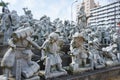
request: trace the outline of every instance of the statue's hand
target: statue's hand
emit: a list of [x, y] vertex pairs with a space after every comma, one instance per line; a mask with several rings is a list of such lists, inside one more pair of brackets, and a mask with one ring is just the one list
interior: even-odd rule
[[39, 47], [37, 48], [40, 50], [43, 48]]
[[16, 45], [14, 45], [10, 46], [14, 49], [16, 49]]
[[46, 56], [40, 58], [42, 59], [40, 60], [44, 60], [48, 57]]
[[30, 62], [29, 60], [28, 65], [30, 65], [30, 66], [34, 64], [31, 60]]

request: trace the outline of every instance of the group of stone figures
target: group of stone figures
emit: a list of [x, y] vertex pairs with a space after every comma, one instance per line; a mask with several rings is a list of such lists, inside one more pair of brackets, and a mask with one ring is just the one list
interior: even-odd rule
[[72, 21], [71, 23], [69, 20], [64, 21], [64, 23], [58, 18], [54, 20], [53, 19], [53, 23], [50, 19], [51, 18], [45, 15], [40, 18], [40, 20], [33, 19], [33, 16], [30, 9], [29, 11], [27, 8], [23, 8], [23, 9], [25, 13], [25, 15], [19, 16], [15, 10], [14, 10], [10, 12], [8, 8], [3, 8], [3, 13], [1, 14], [0, 15], [1, 20], [0, 31], [4, 33], [5, 37], [4, 35], [4, 44], [8, 44], [6, 43], [7, 41], [10, 37], [11, 33], [19, 28], [27, 27], [29, 26], [33, 28], [34, 30], [33, 38], [34, 38], [36, 42], [42, 45], [42, 44], [51, 32], [56, 31], [61, 33], [60, 36], [61, 34], [64, 38], [67, 44], [68, 42], [69, 44], [69, 38], [70, 40], [72, 36], [77, 30], [78, 32], [77, 26], [76, 28], [75, 22]]
[[[49, 17], [45, 16], [44, 16], [38, 20], [33, 19], [31, 11], [26, 8], [23, 8], [24, 12], [25, 10], [25, 15], [21, 16], [18, 16], [16, 11], [14, 11], [10, 12], [8, 8], [4, 7], [3, 9], [3, 13], [1, 15], [1, 24], [0, 29], [1, 33], [4, 33], [4, 41], [9, 45], [9, 49], [6, 52], [1, 62], [1, 66], [2, 66], [4, 70], [4, 74], [0, 79], [7, 80], [12, 77], [16, 79], [17, 80], [22, 80], [26, 79], [33, 80], [38, 80], [40, 79], [38, 75], [44, 74], [45, 78], [50, 78], [57, 77], [63, 75], [67, 75], [67, 72], [68, 68], [64, 68], [62, 67], [62, 63], [61, 54], [64, 56], [63, 52], [60, 50], [64, 47], [63, 46], [68, 44], [70, 45], [70, 49], [71, 50], [64, 54], [66, 54], [70, 55], [72, 61], [69, 65], [69, 70], [73, 72], [74, 73], [79, 72], [83, 72], [88, 70], [92, 70], [102, 68], [106, 66], [114, 66], [120, 64], [119, 42], [119, 28], [114, 28], [108, 27], [110, 28], [104, 27], [90, 27], [86, 25], [87, 18], [84, 12], [84, 7], [80, 7], [79, 20], [78, 25], [76, 25], [73, 21], [70, 25], [70, 21], [65, 21], [63, 25], [62, 21], [59, 19], [57, 19], [52, 22], [51, 22]], [[41, 65], [38, 65], [37, 62], [31, 60], [31, 59], [34, 54], [32, 51], [33, 48], [37, 49], [41, 51], [41, 56], [39, 60], [40, 61], [45, 61], [42, 63], [46, 66], [44, 67], [44, 71], [41, 71], [40, 68]]]

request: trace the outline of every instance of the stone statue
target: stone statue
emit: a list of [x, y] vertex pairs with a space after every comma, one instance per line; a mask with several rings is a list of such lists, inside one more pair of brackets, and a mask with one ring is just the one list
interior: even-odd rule
[[4, 36], [3, 44], [7, 44], [7, 40], [10, 38], [12, 31], [11, 25], [12, 23], [11, 17], [9, 9], [5, 7], [4, 9], [3, 7], [3, 11], [1, 21], [1, 26], [0, 24], [1, 28], [1, 32], [3, 32]]
[[[8, 41], [10, 47], [6, 53], [5, 54], [1, 62], [1, 66], [5, 69], [5, 74], [7, 78], [12, 77], [8, 75], [10, 74], [15, 77], [16, 80], [20, 80], [24, 78], [27, 79], [31, 79], [31, 77], [34, 78], [32, 77], [37, 77], [36, 80], [39, 80], [39, 77], [34, 75], [36, 74], [36, 73], [39, 69], [40, 68], [38, 64], [35, 62], [31, 60], [33, 53], [31, 50], [32, 46], [33, 46], [40, 50], [42, 48], [40, 47], [33, 41], [32, 40], [30, 37], [32, 35], [33, 31], [33, 29], [29, 27], [27, 27], [25, 28], [16, 30], [12, 35], [12, 37], [9, 41], [9, 43]], [[22, 74], [23, 78], [21, 76]]]
[[117, 27], [116, 32], [115, 32], [110, 36], [114, 39], [112, 40], [117, 43], [118, 47], [118, 51], [120, 54], [120, 43], [119, 45], [120, 41], [120, 27]]
[[95, 32], [96, 35], [99, 40], [100, 43], [102, 40], [102, 32], [101, 27], [97, 27], [97, 30]]
[[104, 48], [102, 48], [102, 50], [104, 53], [103, 54], [105, 57], [105, 61], [107, 66], [111, 66], [116, 65], [118, 64], [117, 53], [117, 46], [116, 42], [111, 43], [109, 46], [108, 46]]
[[92, 68], [93, 71], [95, 67], [96, 69], [100, 68], [105, 67], [104, 61], [105, 62], [103, 58], [103, 55], [101, 53], [100, 55], [99, 48], [95, 43], [96, 42], [90, 41], [89, 42], [89, 55], [90, 65]]
[[82, 28], [83, 30], [87, 25], [87, 19], [86, 14], [84, 10], [85, 10], [83, 5], [82, 5], [79, 12], [78, 11], [77, 22], [78, 25], [79, 27], [80, 32]]
[[9, 15], [10, 17], [10, 12], [8, 8], [4, 7], [6, 8], [3, 8], [3, 11], [1, 19], [1, 31], [3, 32], [8, 30], [6, 29], [10, 26], [11, 22], [10, 24], [10, 19]]
[[72, 38], [72, 34], [73, 36], [75, 32], [79, 32], [78, 31], [76, 24], [72, 21], [71, 25], [68, 27], [70, 27], [69, 32], [69, 36], [68, 37], [70, 41]]
[[27, 15], [29, 19], [33, 19], [33, 16], [30, 9], [29, 11], [28, 8], [23, 8], [23, 9], [25, 13], [25, 15]]
[[87, 64], [87, 60], [88, 56], [84, 46], [84, 42], [85, 42], [83, 35], [80, 33], [76, 32], [73, 36], [73, 38], [70, 44], [70, 48], [72, 59], [72, 63], [70, 64], [70, 68], [71, 67], [73, 72], [79, 72], [84, 71], [89, 69], [85, 67], [88, 65]]
[[58, 19], [57, 17], [53, 22], [53, 24], [56, 28], [57, 25], [60, 21], [59, 17]]
[[102, 32], [103, 36], [102, 34], [102, 43], [106, 45], [109, 45], [111, 41], [110, 39], [110, 35], [109, 30], [110, 32], [109, 28], [105, 28]]
[[87, 42], [89, 41], [89, 35], [91, 34], [92, 30], [90, 28], [86, 28], [88, 29], [85, 29], [84, 33], [84, 37]]
[[[62, 64], [62, 59], [67, 57], [63, 55], [69, 55], [67, 54], [63, 54], [69, 50], [63, 50], [62, 48], [66, 47], [71, 50], [70, 51], [70, 59], [72, 59], [72, 61], [69, 66], [70, 67], [64, 68], [68, 69], [69, 68], [73, 73], [80, 72], [85, 72], [83, 71], [98, 69], [106, 66], [112, 66], [120, 64], [120, 27], [116, 27], [116, 28], [109, 26], [111, 27], [100, 27], [87, 25], [88, 18], [92, 16], [93, 15], [87, 16], [85, 13], [85, 8], [83, 4], [77, 14], [77, 25], [74, 21], [70, 22], [69, 20], [65, 20], [64, 22], [58, 18], [52, 21], [51, 20], [47, 15], [42, 16], [39, 20], [33, 18], [32, 12], [26, 8], [23, 8], [25, 15], [19, 16], [15, 10], [14, 10], [10, 12], [8, 8], [4, 6], [2, 10], [2, 14], [0, 14], [1, 21], [0, 28], [0, 38], [3, 37], [4, 34], [4, 40], [0, 39], [1, 42], [9, 45], [9, 48], [5, 54], [1, 62], [1, 65], [6, 73], [3, 76], [4, 79], [7, 79], [11, 77], [15, 78], [17, 80], [27, 79], [32, 80], [33, 78], [37, 80], [39, 80], [38, 73], [43, 74], [44, 74], [45, 78], [50, 78], [57, 77], [62, 75], [66, 75], [68, 73], [63, 69]], [[43, 71], [38, 72], [38, 71], [40, 67], [36, 62], [31, 60], [32, 56], [34, 55], [32, 51], [33, 47], [37, 49], [41, 50], [41, 58], [39, 61], [43, 60], [43, 64], [45, 65], [45, 70]], [[39, 45], [35, 44], [36, 41]], [[70, 43], [70, 48], [68, 48], [68, 47]], [[64, 51], [63, 53], [62, 50]], [[0, 78], [1, 80], [1, 75]]]
[[69, 43], [69, 39], [70, 31], [69, 33], [70, 29], [70, 25], [71, 27], [70, 22], [71, 21], [67, 20], [65, 21], [64, 22], [64, 30], [63, 28], [65, 39], [66, 43]]
[[10, 14], [11, 14], [12, 23], [11, 26], [14, 32], [17, 28], [19, 28], [20, 17], [18, 16], [17, 11], [13, 10]]
[[58, 55], [59, 51], [59, 47], [57, 43], [59, 36], [55, 33], [54, 32], [50, 34], [47, 40], [43, 43], [42, 48], [42, 57], [41, 58], [42, 60], [45, 59], [45, 75], [44, 73], [45, 78], [50, 78], [59, 76], [64, 75], [68, 74], [67, 73], [62, 67], [62, 63], [61, 65], [62, 61], [59, 54]]
[[19, 23], [21, 28], [25, 23], [31, 24], [29, 22], [29, 20], [28, 16], [24, 15], [20, 16], [20, 22]]

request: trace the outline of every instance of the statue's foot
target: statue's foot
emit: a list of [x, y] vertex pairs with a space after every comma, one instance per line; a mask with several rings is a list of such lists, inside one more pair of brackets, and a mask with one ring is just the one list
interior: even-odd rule
[[45, 75], [50, 75], [51, 72], [45, 72]]
[[71, 63], [72, 65], [77, 63], [74, 62]]
[[59, 69], [59, 71], [63, 72], [67, 72], [63, 69]]

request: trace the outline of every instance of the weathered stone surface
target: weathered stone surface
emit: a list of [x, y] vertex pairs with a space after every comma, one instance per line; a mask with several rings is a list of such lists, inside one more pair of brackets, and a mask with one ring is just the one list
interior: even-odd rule
[[[115, 66], [117, 67], [106, 68], [95, 70], [85, 72], [72, 75], [70, 75], [66, 76], [53, 79], [51, 80], [108, 80], [113, 77], [118, 76], [120, 75], [120, 67], [119, 66]], [[118, 78], [118, 80], [119, 80], [119, 79]]]
[[[9, 70], [5, 73], [3, 74], [10, 74], [15, 77], [16, 80], [21, 80], [21, 75], [24, 76], [25, 79], [35, 75], [35, 73], [37, 73], [40, 67], [37, 63], [31, 60], [33, 53], [31, 50], [31, 46], [33, 46], [39, 50], [41, 49], [39, 45], [38, 45], [33, 41], [32, 40], [30, 37], [32, 34], [33, 33], [32, 28], [28, 27], [22, 29], [20, 29], [16, 31], [13, 33], [11, 38], [8, 42], [9, 44], [9, 48], [6, 52], [1, 62], [1, 66], [6, 70]], [[8, 79], [11, 76], [7, 76]]]
[[50, 34], [47, 40], [43, 43], [42, 48], [42, 55], [41, 59], [44, 60], [45, 60], [45, 69], [43, 73], [42, 74], [46, 77], [44, 78], [49, 78], [56, 77], [67, 74], [67, 73], [62, 67], [62, 60], [60, 56], [60, 47], [58, 43], [59, 43], [59, 35], [55, 32], [54, 32]]
[[40, 77], [38, 76], [34, 76], [34, 77], [27, 79], [22, 79], [25, 80], [40, 80]]
[[46, 77], [44, 78], [47, 79], [52, 78], [50, 79], [54, 78], [67, 75], [67, 72], [59, 72], [57, 71], [49, 74], [45, 74], [45, 71], [40, 71], [39, 75], [42, 76]]

